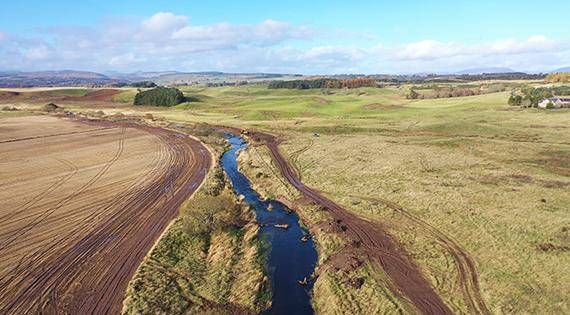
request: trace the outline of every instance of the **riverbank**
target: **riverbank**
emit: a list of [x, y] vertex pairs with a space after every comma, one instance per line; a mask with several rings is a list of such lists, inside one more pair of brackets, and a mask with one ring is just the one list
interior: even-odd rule
[[236, 193], [242, 197], [244, 201], [254, 209], [257, 221], [260, 226], [259, 237], [267, 246], [262, 254], [266, 256], [266, 269], [271, 281], [272, 293], [272, 306], [262, 314], [313, 314], [310, 298], [310, 293], [312, 286], [311, 278], [317, 261], [317, 254], [311, 236], [300, 226], [299, 217], [283, 204], [274, 200], [264, 200], [252, 187], [247, 177], [239, 171], [237, 158], [238, 152], [247, 148], [247, 144], [240, 136], [227, 134], [227, 138], [232, 148], [223, 154], [220, 164], [229, 178]]
[[[218, 163], [210, 172], [203, 186], [184, 206], [178, 218], [171, 226], [138, 269], [129, 286], [123, 310], [124, 314], [144, 314], [161, 313], [176, 314], [199, 313], [226, 314], [255, 314], [268, 307], [271, 298], [269, 280], [264, 273], [264, 259], [260, 254], [262, 245], [258, 235], [259, 228], [252, 210], [235, 196]], [[202, 141], [206, 142], [218, 159], [224, 149], [224, 142], [219, 134], [202, 129], [200, 133], [196, 133]], [[192, 131], [193, 126], [170, 126], [176, 130]]]

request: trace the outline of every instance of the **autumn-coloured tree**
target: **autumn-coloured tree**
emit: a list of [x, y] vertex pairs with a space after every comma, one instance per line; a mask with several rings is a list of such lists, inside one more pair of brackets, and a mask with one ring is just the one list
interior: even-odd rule
[[570, 82], [570, 72], [565, 72], [563, 73], [557, 73], [549, 74], [545, 79], [545, 81], [551, 83], [566, 82]]

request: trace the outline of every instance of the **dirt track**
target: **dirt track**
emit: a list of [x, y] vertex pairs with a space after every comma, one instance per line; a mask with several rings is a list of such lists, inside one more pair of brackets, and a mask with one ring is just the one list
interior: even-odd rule
[[479, 281], [475, 263], [469, 254], [462, 249], [455, 241], [428, 223], [402, 207], [387, 200], [376, 198], [369, 198], [356, 195], [351, 195], [352, 197], [361, 198], [367, 200], [378, 202], [399, 213], [408, 218], [420, 228], [424, 230], [434, 238], [437, 243], [444, 248], [453, 259], [457, 269], [459, 278], [459, 284], [466, 303], [470, 310], [474, 314], [491, 314], [482, 297], [480, 292]]
[[67, 122], [49, 117], [5, 118], [0, 126], [0, 198], [3, 202], [0, 209], [0, 314], [46, 313], [97, 314], [116, 314], [120, 312], [125, 289], [140, 262], [167, 225], [177, 214], [179, 206], [202, 182], [212, 162], [209, 152], [199, 142], [181, 134], [161, 129], [123, 124]]
[[452, 312], [428, 283], [416, 264], [410, 259], [401, 245], [385, 231], [381, 224], [365, 220], [351, 213], [313, 189], [302, 183], [299, 176], [291, 165], [280, 152], [278, 146], [279, 142], [274, 136], [257, 132], [252, 134], [254, 140], [265, 144], [268, 148], [282, 175], [298, 190], [331, 213], [338, 223], [346, 227], [346, 234], [353, 239], [359, 241], [373, 265], [378, 263], [390, 279], [393, 291], [397, 294], [408, 300], [423, 314], [452, 314]]

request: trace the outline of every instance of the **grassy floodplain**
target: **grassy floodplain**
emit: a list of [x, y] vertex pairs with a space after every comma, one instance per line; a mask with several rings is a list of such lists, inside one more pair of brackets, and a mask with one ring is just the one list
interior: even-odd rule
[[[295, 163], [305, 183], [322, 191], [332, 199], [364, 217], [382, 222], [403, 242], [441, 295], [458, 313], [467, 310], [456, 284], [457, 271], [452, 261], [425, 228], [386, 206], [386, 202], [395, 203], [457, 243], [472, 256], [478, 269], [482, 294], [491, 310], [498, 313], [564, 313], [570, 311], [570, 306], [566, 297], [570, 290], [566, 268], [570, 263], [567, 249], [570, 244], [570, 193], [570, 139], [568, 135], [570, 111], [566, 109], [550, 111], [506, 106], [507, 92], [444, 99], [406, 100], [399, 88], [334, 90], [332, 95], [325, 95], [319, 90], [268, 90], [263, 87], [186, 88], [185, 92], [200, 99], [163, 114], [169, 119], [199, 121], [265, 129], [282, 135], [285, 141], [281, 148]], [[362, 286], [367, 293], [359, 292], [342, 283], [342, 275], [326, 274], [315, 286], [315, 306], [324, 312], [334, 310], [364, 312], [362, 305], [372, 297], [378, 298], [382, 307], [393, 304], [394, 298], [377, 286]], [[320, 243], [322, 251], [333, 251], [343, 242], [331, 235]], [[256, 172], [265, 172], [271, 177], [278, 173], [272, 165], [258, 161]], [[371, 284], [383, 280], [369, 276], [366, 266], [358, 271]], [[315, 217], [313, 225], [322, 220], [321, 214], [308, 209], [303, 217]], [[270, 160], [263, 148], [255, 149], [259, 154], [266, 162]], [[286, 195], [286, 190], [276, 187], [273, 196]], [[262, 170], [269, 165], [274, 170]]]

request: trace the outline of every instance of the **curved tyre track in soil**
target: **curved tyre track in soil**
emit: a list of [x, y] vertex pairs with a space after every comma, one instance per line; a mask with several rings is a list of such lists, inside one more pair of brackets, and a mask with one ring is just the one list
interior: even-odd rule
[[[126, 287], [139, 264], [168, 224], [174, 219], [182, 202], [199, 187], [212, 163], [210, 154], [201, 143], [185, 135], [162, 129], [125, 123], [118, 123], [83, 121], [97, 127], [118, 128], [123, 133], [126, 128], [136, 128], [152, 135], [163, 144], [163, 149], [147, 170], [142, 170], [136, 180], [116, 192], [114, 197], [100, 202], [81, 204], [77, 211], [89, 211], [89, 216], [77, 226], [70, 226], [58, 240], [23, 255], [11, 270], [5, 271], [1, 280], [0, 314], [44, 313], [51, 314], [61, 313], [82, 314], [116, 314], [120, 312]], [[49, 216], [53, 210], [67, 202], [82, 198], [85, 190], [100, 179], [119, 158], [123, 151], [123, 136], [117, 143], [117, 150], [108, 162], [86, 183], [37, 217], [33, 219], [33, 226], [51, 224]], [[7, 254], [18, 249], [17, 237], [9, 237], [1, 240], [0, 254]], [[17, 211], [28, 208], [54, 189], [50, 186]], [[72, 175], [67, 175], [55, 181], [56, 185]], [[61, 215], [65, 218], [74, 217], [74, 212]], [[19, 236], [29, 232], [30, 227], [25, 227]], [[121, 210], [108, 213], [114, 207]], [[58, 252], [58, 248], [66, 249]]]
[[444, 248], [453, 259], [458, 272], [459, 279], [461, 290], [467, 305], [472, 313], [492, 314], [486, 305], [481, 295], [477, 271], [475, 263], [471, 256], [464, 250], [452, 239], [428, 223], [399, 205], [384, 199], [353, 195], [348, 196], [365, 200], [378, 202], [395, 211], [403, 215], [432, 236], [438, 244]]
[[289, 182], [293, 186], [313, 201], [331, 213], [338, 223], [345, 227], [346, 233], [349, 237], [359, 242], [366, 253], [368, 259], [379, 264], [390, 280], [391, 291], [409, 301], [419, 311], [424, 314], [452, 314], [452, 312], [429, 284], [414, 261], [407, 255], [405, 250], [384, 228], [380, 223], [365, 220], [353, 214], [315, 190], [302, 183], [294, 168], [284, 157], [278, 149], [279, 142], [274, 136], [259, 132], [249, 134], [255, 141], [265, 144], [268, 148], [272, 157], [281, 173]]

